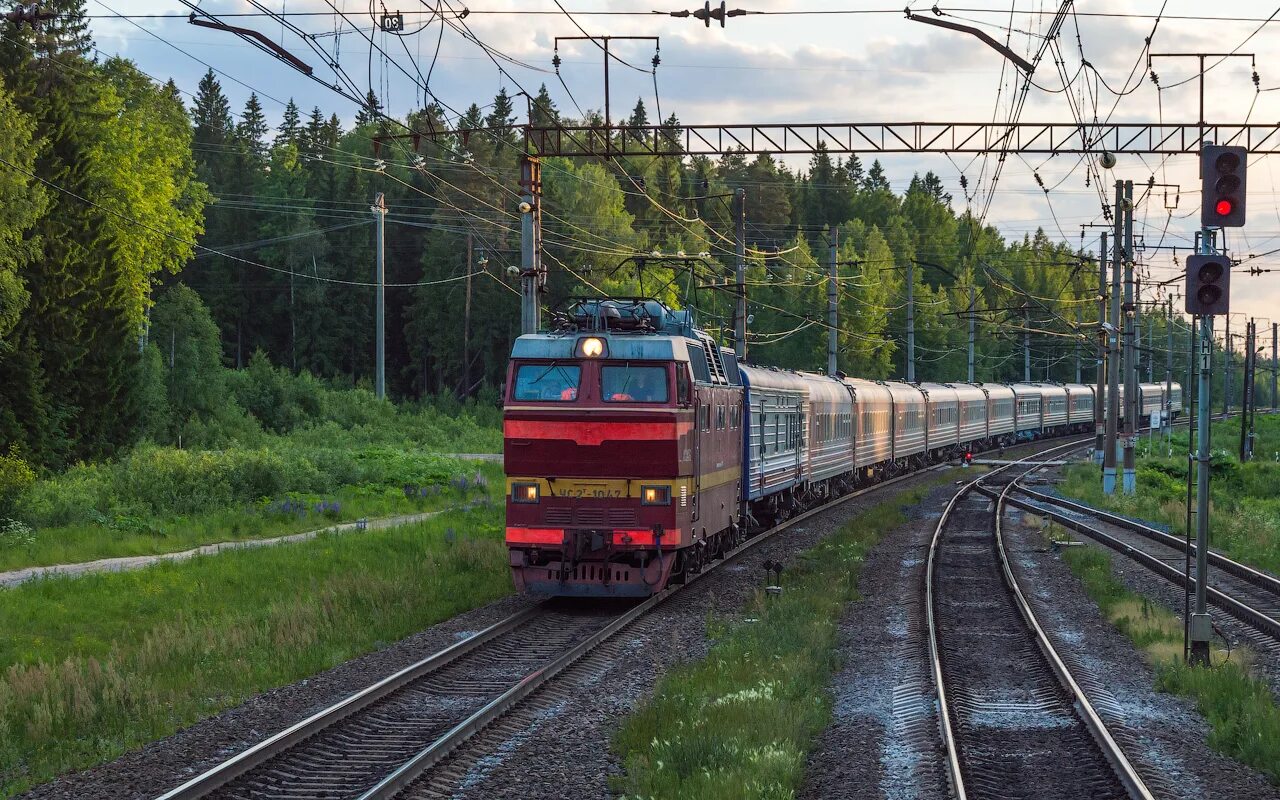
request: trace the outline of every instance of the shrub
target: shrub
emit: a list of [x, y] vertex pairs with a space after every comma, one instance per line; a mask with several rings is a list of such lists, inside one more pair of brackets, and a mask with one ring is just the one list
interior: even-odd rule
[[4, 518], [12, 515], [16, 501], [35, 481], [35, 473], [25, 461], [18, 457], [16, 449], [11, 449], [9, 455], [0, 455], [0, 518]]

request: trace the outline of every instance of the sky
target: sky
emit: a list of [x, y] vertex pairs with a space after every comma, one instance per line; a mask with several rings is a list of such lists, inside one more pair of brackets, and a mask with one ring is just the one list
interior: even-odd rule
[[[974, 37], [908, 20], [891, 0], [735, 0], [727, 6], [755, 12], [842, 11], [828, 14], [762, 13], [730, 18], [724, 26], [656, 13], [696, 8], [692, 0], [560, 0], [570, 17], [552, 0], [440, 0], [440, 6], [471, 10], [465, 21], [476, 37], [524, 65], [506, 64], [502, 75], [479, 45], [431, 18], [436, 0], [377, 0], [379, 9], [406, 12], [406, 26], [415, 36], [376, 38], [413, 79], [380, 58], [353, 25], [370, 34], [369, 0], [257, 0], [273, 11], [322, 13], [290, 17], [361, 86], [373, 86], [392, 114], [402, 116], [425, 102], [415, 69], [427, 73], [440, 40], [428, 86], [445, 104], [460, 109], [503, 88], [535, 92], [543, 82], [565, 113], [603, 108], [602, 52], [589, 42], [562, 42], [561, 84], [552, 67], [556, 36], [595, 35], [660, 37], [656, 95], [648, 67], [655, 51], [652, 41], [615, 41], [614, 52], [643, 71], [612, 64], [610, 82], [614, 118], [623, 117], [641, 97], [654, 118], [656, 105], [688, 124], [941, 121], [980, 122], [1006, 119], [1019, 90], [1015, 74], [1004, 57]], [[1076, 113], [1111, 121], [1193, 123], [1198, 119], [1197, 59], [1157, 57], [1149, 70], [1143, 49], [1149, 35], [1154, 53], [1236, 52], [1255, 56], [1210, 61], [1205, 80], [1205, 118], [1212, 123], [1280, 121], [1280, 84], [1280, 5], [1250, 0], [1211, 4], [1196, 0], [1077, 0], [1057, 43], [1072, 89], [1063, 93], [1060, 72], [1049, 55], [1041, 62], [1019, 118], [1027, 122], [1074, 122]], [[353, 103], [229, 34], [187, 24], [188, 7], [177, 0], [87, 0], [92, 29], [100, 52], [131, 58], [145, 71], [191, 93], [208, 67], [214, 67], [235, 111], [256, 90], [273, 125], [290, 97], [305, 110], [317, 106], [350, 122], [358, 109]], [[880, 157], [895, 189], [902, 191], [915, 173], [932, 170], [941, 177], [959, 211], [967, 203], [959, 179], [965, 174], [976, 210], [992, 192], [987, 221], [1012, 238], [1040, 229], [1075, 248], [1096, 249], [1098, 228], [1081, 228], [1102, 221], [1098, 188], [1076, 156], [1010, 155], [993, 187], [994, 159], [928, 154], [891, 154]], [[1117, 179], [1170, 184], [1150, 192], [1135, 212], [1135, 231], [1148, 248], [1140, 256], [1153, 283], [1178, 276], [1199, 224], [1199, 183], [1195, 156], [1120, 155], [1114, 168], [1101, 173], [1109, 196]], [[953, 21], [976, 26], [1029, 59], [1040, 47], [1058, 4], [1047, 0], [960, 0], [936, 5]], [[1274, 156], [1252, 160], [1248, 180], [1248, 225], [1228, 232], [1227, 242], [1236, 258], [1280, 248], [1280, 197], [1276, 190]], [[1280, 254], [1250, 263], [1279, 271], [1252, 277], [1239, 268], [1233, 276], [1233, 330], [1242, 331], [1245, 316], [1280, 321]], [[334, 75], [295, 33], [264, 17], [225, 18], [228, 23], [254, 28], [313, 65], [318, 76], [330, 82]], [[255, 11], [250, 1], [200, 0], [200, 10], [216, 15]], [[912, 10], [930, 16], [930, 4], [916, 2]], [[1153, 68], [1163, 89], [1157, 91], [1148, 74]]]

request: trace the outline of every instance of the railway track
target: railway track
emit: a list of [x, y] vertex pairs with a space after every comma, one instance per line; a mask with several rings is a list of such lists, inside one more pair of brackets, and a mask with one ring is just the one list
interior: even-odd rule
[[[1184, 570], [1188, 554], [1194, 560], [1196, 547], [1181, 538], [1143, 523], [1021, 485], [1023, 475], [1011, 484], [1012, 491], [1006, 502], [1035, 514], [1044, 516], [1129, 558], [1177, 586], [1193, 588], [1194, 579], [1187, 585]], [[1210, 603], [1259, 632], [1273, 645], [1280, 644], [1280, 579], [1233, 560], [1211, 549], [1207, 555], [1210, 567], [1207, 594]]]
[[593, 653], [605, 658], [618, 641], [617, 634], [652, 609], [779, 533], [841, 503], [920, 475], [923, 470], [876, 484], [799, 515], [757, 535], [680, 586], [674, 586], [636, 605], [575, 609], [571, 603], [548, 601], [520, 612], [373, 685], [239, 753], [160, 796], [157, 800], [193, 800], [201, 797], [222, 800], [310, 800], [348, 798], [375, 800], [394, 797], [414, 783], [412, 795], [432, 796], [430, 773], [448, 759], [447, 772], [477, 759], [477, 754], [460, 752], [473, 737], [501, 719], [500, 728], [521, 724], [521, 705], [557, 675]]
[[[1150, 792], [1039, 625], [1016, 580], [1004, 548], [1000, 521], [1019, 461], [967, 483], [953, 497], [940, 518], [930, 547], [925, 577], [927, 620], [934, 686], [939, 700], [940, 722], [950, 781], [956, 798], [1153, 798]], [[1035, 458], [1081, 446], [1076, 442], [1043, 450]], [[979, 489], [991, 489], [994, 500]]]

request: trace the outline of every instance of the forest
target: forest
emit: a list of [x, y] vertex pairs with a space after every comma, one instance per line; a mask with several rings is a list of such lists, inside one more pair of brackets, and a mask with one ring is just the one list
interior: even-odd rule
[[[348, 126], [346, 100], [306, 111], [290, 101], [274, 129], [256, 93], [235, 109], [212, 69], [190, 94], [122, 59], [95, 55], [80, 0], [58, 0], [56, 22], [9, 32], [0, 40], [0, 452], [50, 470], [115, 455], [139, 440], [178, 446], [223, 446], [250, 428], [271, 426], [242, 406], [254, 388], [235, 376], [253, 363], [335, 389], [370, 386], [374, 368], [374, 197], [385, 196], [387, 380], [389, 396], [398, 403], [431, 403], [442, 397], [494, 406], [519, 318], [518, 280], [506, 268], [519, 263], [519, 165], [523, 121], [604, 124], [596, 112], [571, 120], [543, 87], [535, 99], [500, 92], [465, 109], [458, 119], [434, 103], [400, 120], [383, 114], [373, 90]], [[905, 377], [908, 276], [913, 285], [917, 379], [964, 379], [968, 317], [977, 318], [976, 380], [1021, 379], [1026, 335], [1034, 379], [1075, 380], [1077, 358], [1090, 378], [1097, 297], [1095, 262], [1042, 232], [1010, 239], [972, 214], [934, 172], [912, 176], [904, 192], [894, 192], [885, 164], [820, 152], [797, 168], [768, 156], [542, 159], [546, 310], [584, 293], [641, 294], [696, 309], [700, 324], [722, 337], [732, 332], [733, 192], [745, 189], [749, 361], [798, 369], [825, 368], [827, 266], [836, 234], [839, 368], [848, 375]], [[638, 136], [629, 127], [649, 124], [648, 108], [639, 100], [614, 136]], [[1163, 378], [1163, 319], [1153, 318], [1157, 347], [1150, 352]], [[682, 122], [672, 113], [660, 125], [676, 135]], [[1180, 337], [1174, 376], [1185, 370]]]

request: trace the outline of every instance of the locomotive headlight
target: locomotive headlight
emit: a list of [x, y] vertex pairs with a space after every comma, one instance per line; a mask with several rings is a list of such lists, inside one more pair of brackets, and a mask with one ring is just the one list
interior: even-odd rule
[[578, 347], [579, 353], [582, 357], [591, 358], [599, 358], [605, 354], [606, 349], [604, 340], [596, 337], [591, 337], [580, 340]]
[[540, 495], [539, 485], [536, 483], [513, 483], [511, 498], [514, 503], [533, 504], [538, 503]]
[[641, 491], [641, 497], [642, 505], [669, 505], [671, 501], [671, 490], [669, 486], [642, 486]]

